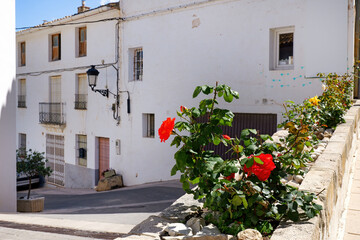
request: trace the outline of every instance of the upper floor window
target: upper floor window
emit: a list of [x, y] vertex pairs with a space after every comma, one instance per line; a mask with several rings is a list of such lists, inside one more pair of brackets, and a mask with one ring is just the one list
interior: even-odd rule
[[19, 79], [18, 92], [18, 108], [26, 108], [26, 79]]
[[78, 74], [77, 77], [76, 85], [75, 102], [75, 109], [80, 109], [84, 110], [87, 109], [87, 91], [88, 87], [87, 82], [87, 75], [85, 74]]
[[25, 66], [26, 64], [26, 46], [25, 42], [21, 42], [20, 45], [20, 66]]
[[270, 68], [273, 70], [285, 70], [294, 68], [294, 27], [287, 27], [283, 28], [270, 29]]
[[141, 48], [131, 48], [133, 49], [129, 49], [129, 81], [141, 81], [143, 78], [143, 49]]
[[51, 36], [51, 61], [61, 60], [61, 34], [54, 34], [52, 35]]
[[86, 56], [87, 54], [87, 31], [86, 27], [82, 27], [78, 28], [78, 55], [79, 57]]

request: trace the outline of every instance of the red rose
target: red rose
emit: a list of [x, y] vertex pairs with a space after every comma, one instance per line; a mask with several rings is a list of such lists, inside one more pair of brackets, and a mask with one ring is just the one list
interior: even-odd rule
[[187, 110], [187, 108], [183, 106], [181, 106], [180, 109], [181, 112], [183, 112]]
[[158, 129], [158, 133], [161, 140], [161, 142], [165, 142], [170, 136], [174, 127], [175, 123], [175, 118], [171, 119], [172, 118], [167, 118], [162, 124], [160, 128]]
[[228, 176], [223, 178], [225, 179], [229, 181], [230, 181], [235, 178], [235, 173], [232, 173]]
[[270, 154], [261, 154], [258, 156], [253, 156], [259, 158], [260, 158], [263, 163], [264, 164], [260, 164], [254, 161], [253, 165], [249, 168], [246, 167], [246, 165], [244, 165], [244, 172], [248, 174], [249, 177], [253, 172], [256, 175], [260, 181], [266, 181], [269, 177], [271, 173], [272, 170], [276, 168], [275, 164], [274, 164], [272, 155]]
[[230, 140], [231, 138], [227, 135], [222, 135], [224, 139]]

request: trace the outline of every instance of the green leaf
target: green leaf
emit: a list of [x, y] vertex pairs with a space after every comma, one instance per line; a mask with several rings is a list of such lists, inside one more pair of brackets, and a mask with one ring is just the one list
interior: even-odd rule
[[191, 184], [198, 184], [200, 179], [200, 177], [198, 177], [192, 180], [190, 180]]
[[243, 203], [242, 198], [241, 198], [237, 195], [235, 195], [232, 199], [231, 201], [232, 205], [236, 206], [235, 207], [239, 206]]
[[174, 176], [178, 170], [177, 165], [174, 165], [172, 169], [171, 170], [171, 176]]
[[254, 157], [255, 162], [262, 165], [264, 164], [262, 160], [260, 158], [256, 157]]
[[248, 203], [245, 197], [240, 198], [242, 199], [244, 207], [245, 207], [245, 210], [248, 206]]
[[215, 136], [213, 140], [213, 144], [215, 145], [219, 145], [221, 141], [221, 139], [217, 136]]
[[224, 98], [225, 101], [230, 103], [230, 101], [231, 103], [233, 99], [233, 95], [225, 93]]
[[202, 89], [201, 86], [197, 86], [194, 91], [193, 94], [193, 98], [196, 98], [198, 96]]
[[254, 162], [254, 158], [250, 158], [246, 163], [246, 167], [249, 168], [251, 168], [253, 166]]
[[255, 129], [249, 129], [249, 132], [255, 134], [256, 135], [257, 134], [257, 130]]

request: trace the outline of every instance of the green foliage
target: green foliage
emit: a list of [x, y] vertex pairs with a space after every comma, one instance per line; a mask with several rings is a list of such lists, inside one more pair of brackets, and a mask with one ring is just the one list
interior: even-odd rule
[[46, 163], [48, 160], [44, 158], [44, 153], [37, 152], [30, 149], [27, 151], [23, 149], [18, 149], [17, 152], [17, 173], [21, 174], [25, 174], [29, 181], [29, 185], [28, 194], [27, 198], [29, 199], [30, 197], [31, 185], [31, 178], [34, 177], [38, 175], [43, 176], [50, 176], [50, 175], [53, 171], [49, 168], [51, 167], [46, 167]]
[[[310, 158], [304, 150], [305, 146], [310, 145], [309, 139], [310, 133], [309, 124], [303, 120], [303, 125], [298, 125], [290, 122], [286, 127], [292, 133], [294, 137], [286, 139], [286, 143], [282, 145], [275, 144], [269, 135], [259, 135], [255, 129], [246, 129], [242, 131], [240, 137], [231, 138], [222, 134], [221, 126], [231, 126], [234, 115], [230, 110], [217, 108], [218, 103], [217, 98], [223, 98], [227, 103], [239, 98], [239, 94], [226, 85], [206, 86], [197, 86], [192, 97], [197, 97], [202, 93], [206, 95], [211, 95], [212, 98], [201, 100], [198, 107], [188, 108], [182, 108], [181, 112], [176, 112], [182, 121], [176, 122], [173, 132], [175, 136], [171, 144], [180, 149], [174, 155], [176, 163], [170, 172], [173, 176], [178, 170], [181, 174], [180, 180], [186, 193], [193, 193], [195, 199], [204, 199], [204, 208], [211, 210], [206, 216], [206, 220], [217, 225], [222, 232], [233, 234], [247, 228], [254, 228], [265, 234], [270, 233], [278, 221], [284, 217], [296, 221], [300, 219], [300, 209], [304, 210], [308, 218], [313, 217], [320, 211], [321, 207], [313, 202], [315, 196], [282, 184], [280, 180], [288, 174], [297, 173], [304, 164], [306, 158]], [[210, 144], [217, 145], [221, 144], [230, 147], [231, 159], [223, 159], [212, 151], [204, 148]], [[258, 177], [245, 169], [256, 169], [256, 167], [272, 173], [262, 182]], [[269, 156], [275, 165], [275, 169], [269, 170], [265, 168], [264, 155]], [[291, 119], [297, 119], [298, 114], [303, 111], [299, 105], [298, 113], [294, 111], [288, 113]], [[206, 122], [197, 122], [198, 117], [208, 118]], [[197, 184], [198, 188], [190, 189], [190, 184]], [[284, 152], [283, 156], [277, 156], [276, 152]]]

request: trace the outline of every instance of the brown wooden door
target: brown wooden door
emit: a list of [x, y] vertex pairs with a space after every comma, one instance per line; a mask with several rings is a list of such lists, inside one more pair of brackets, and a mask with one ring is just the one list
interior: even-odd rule
[[99, 141], [99, 178], [101, 179], [103, 178], [102, 173], [105, 170], [109, 168], [109, 138], [101, 138], [100, 136]]

